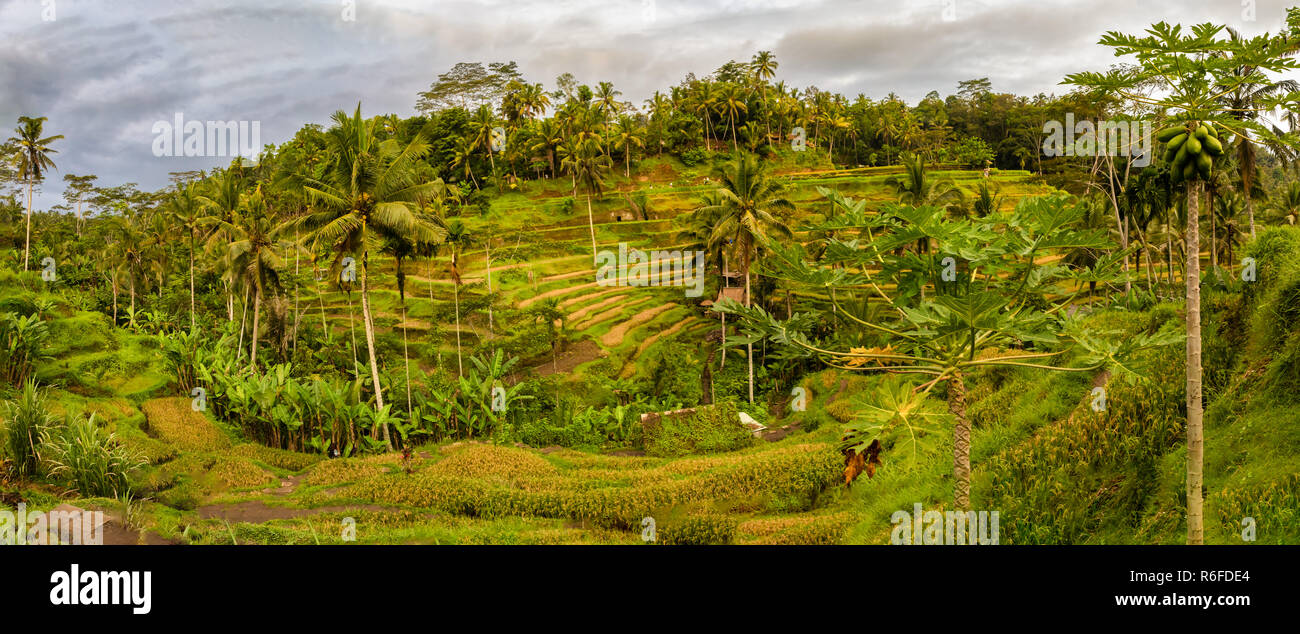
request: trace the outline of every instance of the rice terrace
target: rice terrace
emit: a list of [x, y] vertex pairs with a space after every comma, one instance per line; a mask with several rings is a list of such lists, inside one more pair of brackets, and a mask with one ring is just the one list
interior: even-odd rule
[[[165, 84], [136, 91], [129, 114], [63, 106], [41, 42], [57, 58], [94, 24], [93, 6], [65, 1], [0, 4], [8, 44], [32, 73], [5, 90], [0, 151], [0, 544], [191, 545], [928, 545], [1300, 544], [1300, 84], [1300, 11], [1260, 7], [1257, 22], [1154, 20], [1101, 25], [1061, 70], [1015, 95], [1007, 69], [992, 63], [956, 82], [907, 71], [929, 94], [859, 74], [830, 80], [794, 46], [734, 46], [694, 57], [653, 86], [629, 63], [561, 53], [514, 57], [505, 41], [431, 58], [357, 62], [385, 80], [320, 79], [316, 65], [282, 89], [270, 70], [244, 101], [206, 101]], [[321, 37], [340, 38], [388, 27], [401, 48], [403, 10], [379, 26], [380, 2], [313, 3]], [[299, 64], [266, 25], [230, 37], [267, 40], [234, 64]], [[148, 48], [60, 61], [149, 73]], [[177, 83], [246, 97], [250, 88], [215, 71]], [[150, 24], [186, 47], [188, 7]], [[663, 30], [688, 9], [649, 1]], [[934, 4], [924, 23], [961, 29]], [[695, 42], [658, 30], [660, 49]], [[201, 74], [197, 55], [171, 71]], [[642, 20], [641, 3], [624, 3], [628, 20]], [[286, 22], [284, 40], [297, 43], [298, 22]]]

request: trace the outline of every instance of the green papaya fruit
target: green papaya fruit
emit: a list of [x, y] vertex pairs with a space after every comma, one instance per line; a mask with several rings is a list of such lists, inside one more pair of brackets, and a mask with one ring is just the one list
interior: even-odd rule
[[1187, 140], [1185, 144], [1188, 153], [1193, 156], [1201, 154], [1202, 144], [1200, 140], [1195, 136], [1191, 136]]
[[1186, 130], [1181, 126], [1176, 125], [1165, 128], [1156, 133], [1156, 138], [1158, 142], [1167, 143]]
[[1213, 156], [1219, 156], [1223, 154], [1223, 147], [1222, 142], [1212, 136], [1205, 139], [1203, 145], [1204, 149]]

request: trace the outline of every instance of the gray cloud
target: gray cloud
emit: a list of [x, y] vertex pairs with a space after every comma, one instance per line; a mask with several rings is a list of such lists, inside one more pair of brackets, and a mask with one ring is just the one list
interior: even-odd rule
[[[0, 125], [7, 135], [19, 113], [49, 116], [48, 132], [67, 135], [56, 158], [60, 173], [96, 173], [105, 185], [133, 181], [148, 189], [166, 185], [166, 172], [213, 167], [226, 162], [217, 158], [155, 158], [150, 151], [153, 123], [183, 112], [188, 120], [260, 120], [263, 143], [281, 143], [306, 122], [325, 123], [332, 112], [362, 102], [365, 113], [412, 114], [417, 92], [458, 61], [516, 61], [527, 78], [552, 86], [555, 76], [570, 71], [583, 82], [610, 81], [636, 104], [691, 72], [703, 76], [730, 59], [747, 60], [756, 50], [773, 50], [781, 64], [778, 77], [793, 86], [811, 86], [879, 98], [893, 91], [913, 103], [932, 89], [949, 95], [961, 80], [988, 76], [996, 89], [1025, 94], [1064, 91], [1057, 83], [1067, 72], [1104, 68], [1115, 60], [1095, 42], [1107, 29], [1135, 32], [1160, 19], [1190, 23], [1213, 19], [1252, 34], [1281, 27], [1286, 2], [1260, 0], [1255, 22], [1243, 22], [1240, 0], [1068, 2], [1064, 0], [737, 0], [354, 0], [355, 22], [343, 20], [344, 0], [54, 0], [56, 21], [42, 22], [43, 0], [0, 0]], [[43, 207], [58, 202], [61, 176], [54, 177], [37, 203]]]

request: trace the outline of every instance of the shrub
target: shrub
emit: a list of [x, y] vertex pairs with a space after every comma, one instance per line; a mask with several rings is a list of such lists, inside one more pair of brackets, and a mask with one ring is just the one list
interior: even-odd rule
[[656, 421], [645, 422], [645, 445], [647, 453], [652, 456], [683, 456], [688, 454], [732, 451], [753, 445], [754, 439], [749, 430], [740, 424], [735, 403], [726, 402], [717, 405], [700, 407], [690, 414], [662, 416]]
[[692, 167], [709, 161], [711, 156], [710, 152], [706, 150], [698, 148], [694, 148], [684, 151], [680, 156], [681, 162], [687, 167]]

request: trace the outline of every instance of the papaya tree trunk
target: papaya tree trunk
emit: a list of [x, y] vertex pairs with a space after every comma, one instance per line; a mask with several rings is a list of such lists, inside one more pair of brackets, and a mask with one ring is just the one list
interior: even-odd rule
[[1192, 181], [1188, 197], [1188, 206], [1186, 238], [1186, 357], [1187, 457], [1187, 544], [1199, 544], [1203, 543], [1203, 510], [1202, 506], [1203, 448], [1202, 373], [1201, 350], [1199, 242], [1198, 228], [1200, 181]]
[[965, 387], [963, 378], [958, 370], [948, 381], [948, 409], [955, 416], [954, 437], [954, 498], [955, 508], [959, 511], [970, 511], [970, 477], [971, 473], [970, 454], [970, 443], [971, 427], [966, 412]]

